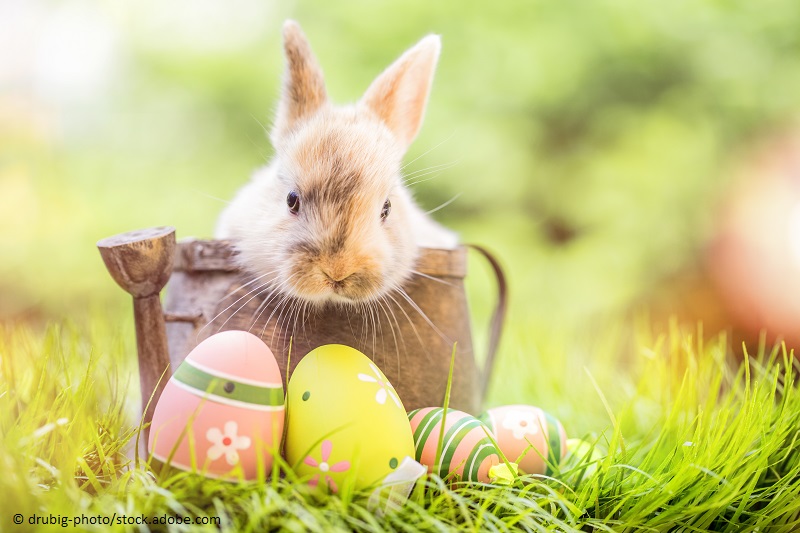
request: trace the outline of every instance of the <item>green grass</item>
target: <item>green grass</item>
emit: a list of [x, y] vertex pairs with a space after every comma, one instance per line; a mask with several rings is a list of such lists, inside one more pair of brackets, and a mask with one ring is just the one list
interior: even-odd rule
[[[220, 526], [156, 526], [152, 529], [247, 531], [419, 530], [638, 531], [793, 531], [800, 528], [800, 396], [795, 378], [800, 367], [790, 350], [763, 346], [739, 363], [723, 335], [706, 342], [676, 327], [666, 335], [654, 336], [640, 323], [632, 334], [619, 327], [599, 335], [595, 343], [562, 343], [543, 348], [513, 328], [496, 375], [491, 403], [519, 401], [539, 404], [559, 416], [570, 434], [596, 445], [595, 460], [576, 458], [562, 465], [552, 478], [525, 476], [509, 486], [449, 485], [434, 476], [418, 486], [403, 509], [381, 518], [367, 510], [364, 495], [327, 496], [314, 494], [288, 476], [238, 485], [172, 472], [162, 476], [127, 461], [125, 453], [135, 432], [136, 381], [129, 358], [134, 352], [130, 327], [98, 321], [91, 327], [62, 324], [38, 332], [27, 326], [0, 326], [0, 464], [4, 470], [0, 480], [0, 532], [34, 528], [27, 523], [31, 516], [183, 516], [220, 518]], [[11, 516], [22, 513], [26, 524], [14, 526]], [[107, 527], [86, 525], [77, 529], [105, 531]], [[566, 385], [560, 377], [567, 370], [573, 375]], [[138, 530], [136, 526], [115, 525], [116, 530]]]

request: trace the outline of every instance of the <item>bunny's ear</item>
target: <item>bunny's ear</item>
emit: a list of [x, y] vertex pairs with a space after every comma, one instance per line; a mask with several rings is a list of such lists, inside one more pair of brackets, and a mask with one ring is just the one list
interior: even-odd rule
[[300, 26], [294, 20], [287, 20], [283, 27], [284, 52], [286, 60], [286, 70], [281, 98], [271, 136], [273, 144], [285, 135], [301, 120], [310, 116], [322, 107], [328, 101], [322, 71]]
[[429, 35], [407, 51], [378, 77], [370, 86], [360, 102], [374, 112], [389, 128], [405, 148], [410, 145], [420, 129], [435, 69], [441, 48], [441, 38], [437, 35]]

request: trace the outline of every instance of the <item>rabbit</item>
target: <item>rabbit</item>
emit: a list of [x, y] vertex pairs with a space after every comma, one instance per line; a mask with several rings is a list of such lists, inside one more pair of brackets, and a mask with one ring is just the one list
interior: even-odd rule
[[329, 303], [358, 305], [378, 298], [398, 288], [411, 277], [420, 247], [453, 249], [460, 243], [456, 234], [437, 223], [421, 210], [404, 184], [401, 168], [402, 157], [420, 129], [442, 43], [438, 35], [427, 35], [379, 75], [356, 104], [336, 107], [329, 102], [321, 69], [300, 26], [289, 19], [282, 28], [286, 68], [282, 91], [270, 139], [276, 151], [272, 162], [256, 172], [219, 216], [215, 237], [232, 241], [242, 268], [257, 277], [265, 278], [270, 287], [285, 295], [321, 306]]

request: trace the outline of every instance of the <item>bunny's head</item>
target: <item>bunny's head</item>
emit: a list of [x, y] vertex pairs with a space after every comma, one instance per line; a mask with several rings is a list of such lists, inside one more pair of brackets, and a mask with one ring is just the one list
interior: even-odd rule
[[283, 89], [271, 137], [276, 154], [270, 165], [256, 174], [253, 181], [243, 188], [221, 217], [217, 236], [235, 240], [243, 266], [255, 275], [264, 277], [281, 293], [315, 303], [358, 303], [378, 298], [399, 285], [410, 275], [418, 251], [415, 230], [424, 214], [415, 205], [401, 178], [401, 160], [420, 128], [441, 44], [438, 36], [427, 36], [404, 54], [371, 84], [357, 104], [338, 108], [329, 103], [321, 69], [299, 25], [289, 20], [283, 30], [286, 70]]

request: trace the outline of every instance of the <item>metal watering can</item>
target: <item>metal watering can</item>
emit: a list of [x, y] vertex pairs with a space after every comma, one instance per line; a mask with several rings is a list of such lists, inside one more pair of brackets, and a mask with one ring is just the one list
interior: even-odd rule
[[[489, 382], [506, 312], [506, 282], [502, 269], [494, 257], [482, 247], [470, 246], [489, 261], [497, 281], [497, 303], [491, 320], [488, 351], [482, 367], [478, 367], [473, 351], [469, 313], [464, 283], [467, 263], [467, 247], [448, 250], [422, 248], [415, 269], [423, 275], [415, 275], [403, 288], [409, 299], [396, 295], [389, 306], [347, 310], [331, 307], [299, 315], [279, 306], [280, 298], [266, 299], [257, 292], [250, 293], [252, 277], [238, 267], [235, 249], [226, 241], [187, 240], [177, 244], [173, 227], [160, 227], [119, 234], [96, 243], [112, 278], [134, 298], [134, 312], [144, 420], [148, 424], [162, 389], [171, 374], [198, 343], [221, 330], [245, 329], [259, 336], [273, 350], [285, 383], [301, 357], [320, 345], [336, 343], [352, 346], [370, 357], [392, 383], [407, 410], [442, 405], [448, 378], [451, 356], [455, 344], [455, 362], [449, 406], [475, 415], [480, 409]], [[159, 292], [169, 281], [163, 309]]]

